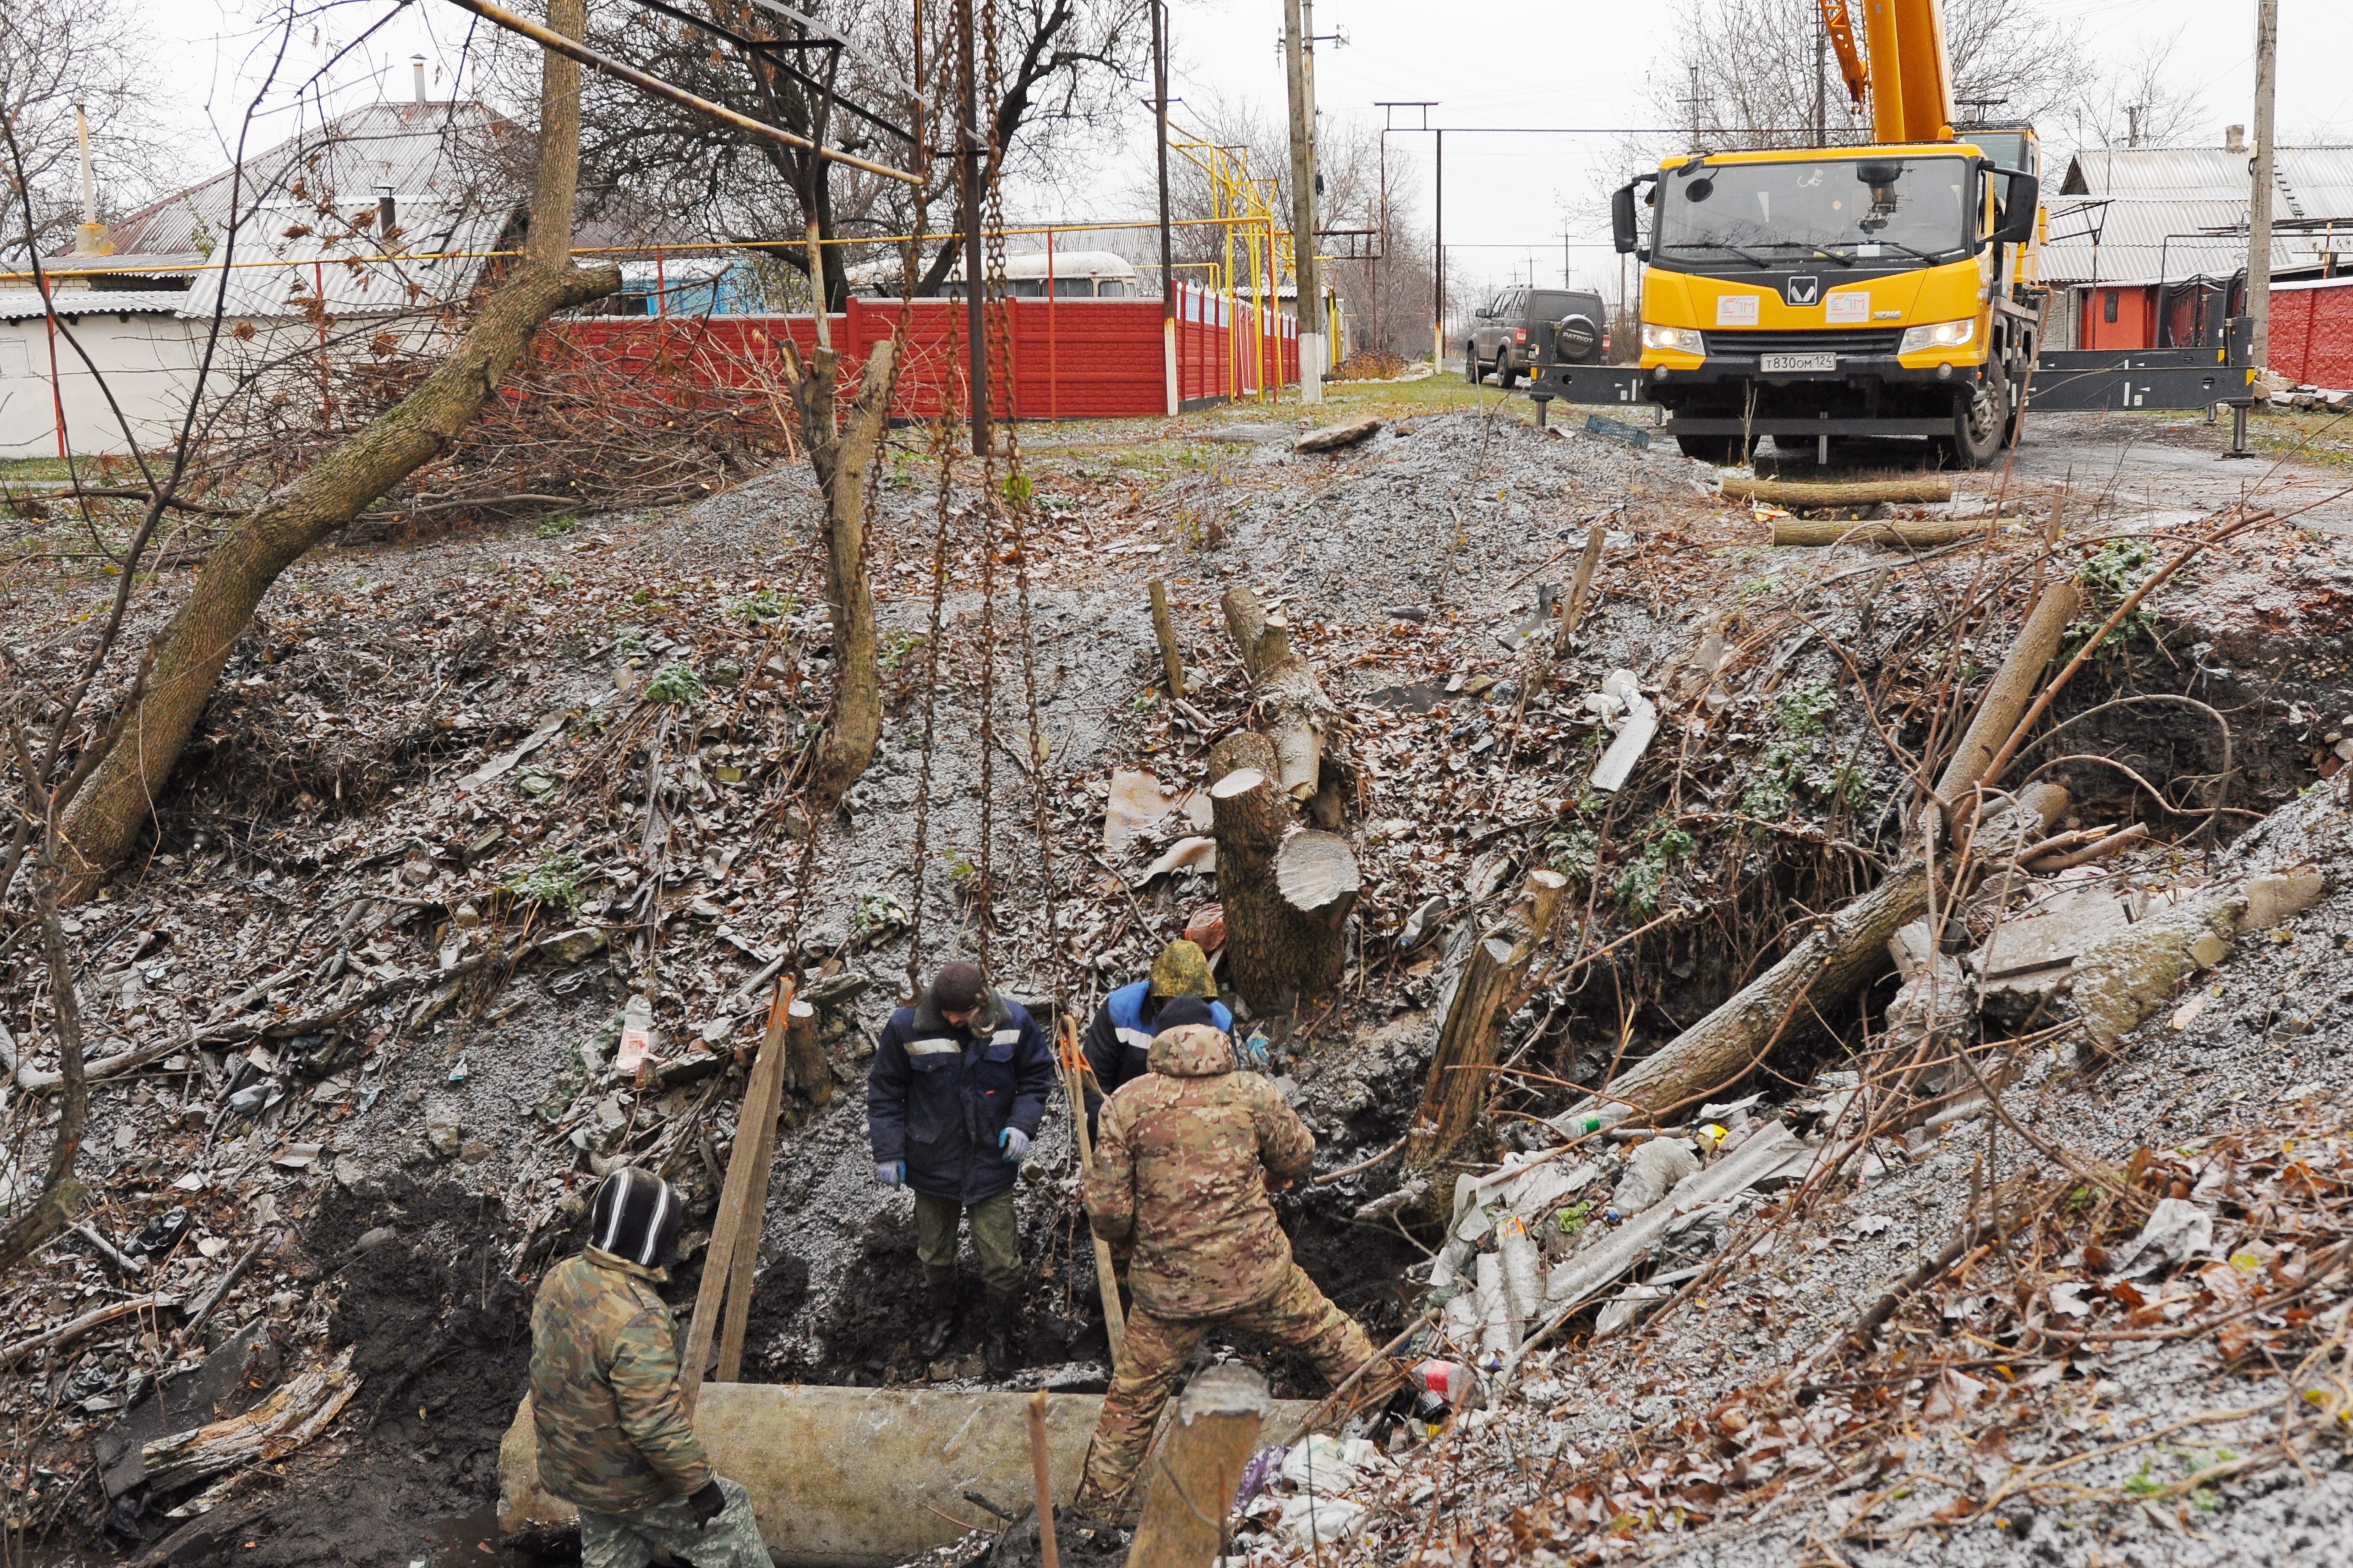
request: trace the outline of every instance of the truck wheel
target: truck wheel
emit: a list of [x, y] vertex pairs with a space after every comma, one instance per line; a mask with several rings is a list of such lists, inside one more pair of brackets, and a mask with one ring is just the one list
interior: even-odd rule
[[1477, 385], [1482, 382], [1482, 371], [1474, 340], [1466, 340], [1463, 356], [1466, 379], [1471, 384]]
[[1675, 438], [1681, 452], [1686, 457], [1722, 467], [1732, 466], [1737, 459], [1738, 437], [1688, 434], [1678, 434]]
[[1507, 390], [1517, 386], [1522, 374], [1510, 356], [1509, 351], [1499, 351], [1495, 368], [1498, 385]]
[[1956, 394], [1955, 435], [1948, 445], [1956, 468], [1974, 469], [1986, 466], [2000, 451], [2011, 413], [2010, 384], [1996, 361], [1988, 378], [1971, 389], [1963, 389]]

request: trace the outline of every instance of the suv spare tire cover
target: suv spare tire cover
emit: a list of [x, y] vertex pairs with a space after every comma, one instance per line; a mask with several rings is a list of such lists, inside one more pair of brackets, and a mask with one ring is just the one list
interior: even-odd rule
[[1589, 318], [1581, 314], [1571, 314], [1561, 319], [1555, 327], [1554, 340], [1556, 359], [1581, 361], [1591, 357], [1599, 348], [1600, 330]]

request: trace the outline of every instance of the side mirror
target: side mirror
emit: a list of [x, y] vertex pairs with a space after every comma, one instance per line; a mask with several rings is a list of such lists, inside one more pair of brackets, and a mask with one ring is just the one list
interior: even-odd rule
[[1631, 254], [1639, 248], [1640, 239], [1634, 185], [1630, 183], [1614, 192], [1611, 198], [1611, 213], [1614, 247], [1619, 254]]
[[2034, 235], [2039, 203], [2039, 178], [2021, 172], [1997, 169], [1990, 172], [2008, 176], [2007, 195], [2001, 206], [2002, 218], [1988, 237], [1988, 243], [1997, 245], [2028, 242]]

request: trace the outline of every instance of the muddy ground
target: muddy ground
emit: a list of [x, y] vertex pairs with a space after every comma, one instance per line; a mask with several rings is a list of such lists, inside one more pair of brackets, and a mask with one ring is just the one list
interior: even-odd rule
[[[1022, 431], [1039, 502], [1023, 540], [983, 539], [968, 471], [950, 502], [941, 637], [932, 644], [923, 574], [942, 512], [923, 433], [905, 432], [884, 484], [875, 558], [892, 704], [876, 767], [815, 833], [791, 805], [790, 764], [821, 710], [828, 664], [802, 472], [783, 467], [692, 507], [505, 526], [315, 553], [285, 577], [237, 651], [143, 859], [75, 919], [95, 1051], [202, 1036], [174, 1063], [96, 1094], [84, 1169], [97, 1229], [121, 1242], [174, 1205], [194, 1224], [134, 1281], [69, 1237], [6, 1286], [11, 1319], [30, 1328], [143, 1289], [195, 1298], [259, 1241], [263, 1248], [200, 1334], [161, 1311], [29, 1359], [5, 1380], [26, 1535], [111, 1560], [163, 1542], [184, 1493], [108, 1492], [97, 1451], [153, 1388], [258, 1322], [295, 1366], [352, 1348], [359, 1392], [325, 1437], [231, 1480], [178, 1561], [474, 1562], [490, 1536], [495, 1447], [522, 1386], [532, 1280], [567, 1247], [596, 1173], [626, 1159], [665, 1167], [708, 1220], [764, 996], [744, 985], [774, 957], [792, 958], [822, 999], [831, 1085], [794, 1097], [774, 1172], [750, 1338], [750, 1376], [853, 1384], [978, 1379], [976, 1322], [929, 1366], [914, 1356], [910, 1201], [872, 1184], [860, 1097], [871, 1037], [916, 967], [978, 948], [1016, 994], [1086, 1010], [1216, 896], [1213, 878], [1138, 879], [1176, 824], [1107, 854], [1103, 799], [1114, 767], [1187, 785], [1248, 702], [1215, 603], [1233, 584], [1278, 599], [1350, 724], [1357, 795], [1345, 825], [1368, 873], [1347, 981], [1329, 1011], [1252, 1021], [1335, 1172], [1395, 1142], [1419, 1097], [1445, 986], [1472, 933], [1527, 868], [1551, 863], [1577, 879], [1542, 984], [1507, 1025], [1497, 1153], [1569, 1093], [1673, 1035], [1774, 959], [1793, 926], [1866, 889], [1899, 848], [1912, 755], [1950, 736], [2033, 581], [2252, 498], [2288, 514], [2181, 579], [2054, 710], [2089, 718], [2040, 759], [2076, 792], [2076, 822], [2147, 822], [2158, 856], [2201, 864], [2336, 768], [2352, 714], [2353, 506], [2328, 467], [2218, 459], [2221, 435], [2188, 420], [2068, 418], [2032, 423], [2013, 469], [1968, 479], [1959, 511], [2003, 510], [1991, 542], [1918, 563], [1862, 549], [1771, 551], [1759, 521], [1715, 497], [1715, 471], [1668, 451], [1529, 426], [1524, 401], [1428, 387], [1350, 390], [1328, 414], [1385, 416], [1369, 443], [1330, 458], [1290, 452], [1291, 409]], [[2095, 1073], [2056, 1058], [2021, 1086], [2087, 1160], [2225, 1127], [2282, 1125], [2281, 1089], [2336, 1080], [2328, 1026], [2258, 1050], [2256, 1026], [2143, 1037]], [[1741, 1336], [1695, 1308], [1556, 1363], [1532, 1434], [1579, 1448], [1711, 1400], [1806, 1347], [1793, 1311], [1755, 1303], [1778, 1331]], [[1098, 1387], [1104, 1345], [1059, 1110], [1020, 1184], [1024, 1250], [1038, 1270], [1018, 1386]], [[1950, 1227], [1970, 1153], [1911, 1163], [1786, 1225], [1835, 1236], [1864, 1207], [1904, 1216], [1757, 1292], [1832, 1322]], [[1283, 1200], [1302, 1261], [1377, 1334], [1413, 1316], [1420, 1240], [1355, 1212], [1397, 1182], [1379, 1165]], [[1628, 791], [1602, 801], [1582, 785], [1601, 734], [1584, 700], [1613, 668], [1634, 670], [1671, 718]], [[1750, 1088], [1797, 1103], [1879, 1027], [1880, 986], [1850, 1016], [1800, 1022]], [[2299, 937], [2226, 969], [2214, 1025], [2337, 979], [2335, 947]], [[2341, 1528], [2344, 1493], [2319, 1475], [2287, 1497], [2219, 1494], [2243, 1551]], [[1590, 526], [1609, 531], [1597, 611], [1565, 658], [1522, 636]], [[650, 991], [672, 1085], [636, 1089], [608, 1071], [623, 999]], [[1185, 708], [1160, 699], [1144, 580], [1168, 580], [1195, 683]], [[11, 638], [67, 625], [95, 585], [19, 574]], [[2183, 1371], [2156, 1356], [2106, 1369], [2108, 1413], [2169, 1409]], [[6, 952], [5, 1020], [27, 1068], [47, 1067], [38, 973]], [[2084, 1542], [2128, 1537], [2137, 1561], [2196, 1561], [2189, 1535], [2093, 1519]], [[40, 1100], [8, 1089], [16, 1168], [38, 1168]], [[1040, 804], [1025, 745], [1030, 679], [1049, 760]], [[2095, 708], [2155, 691], [2192, 696], [2228, 727], [2186, 708]], [[1682, 907], [1692, 912], [1581, 967], [1577, 960]], [[1016, 567], [1027, 566], [1031, 679], [1025, 679]], [[1312, 1392], [1312, 1373], [1276, 1359], [1277, 1394]], [[670, 1291], [691, 1300], [699, 1253]]]

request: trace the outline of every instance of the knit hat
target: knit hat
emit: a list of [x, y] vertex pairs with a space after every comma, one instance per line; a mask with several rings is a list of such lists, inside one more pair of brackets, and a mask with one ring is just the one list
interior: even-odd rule
[[1198, 944], [1179, 939], [1167, 944], [1155, 961], [1150, 974], [1149, 993], [1155, 996], [1216, 996], [1219, 993], [1205, 953]]
[[662, 1179], [640, 1168], [626, 1167], [611, 1173], [599, 1186], [590, 1208], [588, 1245], [649, 1268], [661, 1267], [670, 1258], [682, 1224], [684, 1208], [677, 1194]]
[[936, 973], [931, 990], [931, 997], [935, 1006], [943, 1012], [966, 1012], [978, 1006], [985, 994], [985, 983], [978, 965], [967, 961], [955, 961], [944, 965]]
[[1202, 1025], [1215, 1026], [1215, 1018], [1207, 1001], [1197, 995], [1180, 995], [1171, 999], [1157, 1014], [1154, 1026], [1156, 1033], [1162, 1033], [1188, 1025]]

